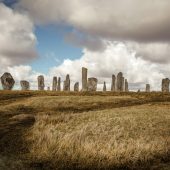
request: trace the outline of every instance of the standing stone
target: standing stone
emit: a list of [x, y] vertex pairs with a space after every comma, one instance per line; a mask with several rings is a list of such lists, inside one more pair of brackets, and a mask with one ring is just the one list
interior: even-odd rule
[[69, 74], [67, 74], [66, 79], [64, 82], [64, 85], [63, 90], [66, 91], [70, 91], [70, 78]]
[[88, 86], [87, 83], [87, 75], [88, 69], [83, 67], [82, 67], [82, 91], [87, 91]]
[[97, 86], [98, 80], [95, 78], [88, 78], [88, 91], [96, 91], [97, 90]]
[[75, 92], [79, 92], [79, 82], [76, 82], [74, 86], [74, 90]]
[[21, 88], [23, 91], [30, 90], [30, 85], [28, 81], [23, 80], [21, 81], [20, 82]]
[[122, 86], [121, 90], [122, 92], [125, 91], [125, 79], [126, 78], [122, 77]]
[[61, 91], [61, 78], [59, 76], [58, 80], [57, 89], [57, 91]]
[[63, 81], [63, 91], [66, 91], [66, 81]]
[[106, 86], [106, 82], [104, 82], [103, 88], [103, 92], [106, 92], [107, 90]]
[[44, 76], [40, 75], [39, 77], [38, 75], [38, 90], [44, 90], [45, 85], [44, 82]]
[[116, 83], [117, 87], [117, 91], [119, 92], [123, 92], [124, 90], [124, 79], [123, 74], [121, 71], [119, 74], [118, 72], [117, 79], [117, 85]]
[[15, 81], [12, 76], [11, 74], [6, 72], [6, 73], [3, 74], [1, 78], [1, 80], [2, 86], [4, 90], [12, 90], [13, 87], [15, 83]]
[[116, 90], [115, 86], [116, 84], [116, 76], [114, 75], [112, 75], [112, 82], [111, 87], [111, 91], [115, 92]]
[[53, 77], [53, 83], [52, 90], [55, 91], [57, 90], [57, 77]]
[[129, 92], [128, 82], [126, 78], [125, 81], [125, 92]]
[[50, 87], [47, 87], [47, 90], [50, 91]]
[[163, 79], [162, 82], [162, 92], [169, 92], [169, 89], [170, 81], [167, 77], [166, 79]]
[[150, 84], [146, 84], [146, 92], [150, 92]]

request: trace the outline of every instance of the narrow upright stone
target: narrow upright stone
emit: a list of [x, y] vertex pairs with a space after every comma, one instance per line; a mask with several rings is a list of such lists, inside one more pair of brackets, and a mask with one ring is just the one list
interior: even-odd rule
[[126, 78], [122, 77], [122, 85], [121, 90], [122, 92], [125, 91], [125, 79]]
[[76, 82], [74, 86], [74, 90], [75, 92], [79, 92], [79, 82]]
[[52, 90], [55, 91], [57, 90], [57, 77], [53, 77], [53, 83]]
[[67, 74], [66, 79], [64, 82], [64, 85], [63, 90], [66, 91], [70, 91], [70, 78], [69, 74]]
[[107, 90], [106, 86], [106, 82], [104, 82], [103, 88], [103, 92], [106, 92]]
[[97, 90], [97, 86], [98, 80], [95, 78], [88, 78], [88, 91], [96, 91]]
[[83, 67], [82, 67], [82, 91], [87, 91], [88, 86], [87, 83], [87, 75], [88, 69]]
[[169, 89], [170, 81], [167, 77], [166, 79], [163, 79], [162, 82], [162, 92], [169, 92]]
[[129, 92], [128, 82], [126, 78], [125, 81], [125, 92]]
[[114, 75], [112, 75], [112, 80], [111, 87], [111, 91], [115, 92], [116, 90], [115, 86], [116, 84], [116, 76]]
[[146, 84], [146, 92], [150, 92], [150, 84]]
[[2, 86], [4, 90], [12, 90], [13, 87], [15, 83], [15, 81], [12, 76], [11, 74], [6, 72], [6, 73], [3, 74], [1, 78], [1, 80]]
[[124, 79], [123, 74], [121, 71], [119, 74], [118, 72], [117, 79], [117, 85], [116, 83], [117, 89], [115, 89], [119, 92], [123, 92], [124, 90]]
[[30, 83], [28, 81], [22, 80], [21, 82], [20, 80], [21, 89], [24, 91], [30, 90]]
[[47, 90], [50, 91], [50, 87], [47, 87]]
[[66, 81], [64, 79], [63, 84], [63, 91], [66, 91]]
[[58, 80], [57, 89], [57, 91], [61, 91], [61, 78], [59, 76]]
[[38, 90], [44, 90], [45, 85], [44, 82], [44, 76], [40, 75], [39, 77], [38, 75]]

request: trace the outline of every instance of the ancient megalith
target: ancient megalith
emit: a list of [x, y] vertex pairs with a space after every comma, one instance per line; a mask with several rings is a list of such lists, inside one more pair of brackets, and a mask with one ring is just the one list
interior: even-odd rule
[[3, 74], [1, 78], [1, 80], [2, 86], [4, 90], [12, 90], [13, 87], [15, 83], [15, 81], [12, 76], [11, 74], [6, 72], [6, 73]]
[[52, 90], [55, 91], [57, 90], [57, 77], [53, 77], [53, 81]]
[[169, 89], [170, 81], [167, 77], [166, 79], [163, 79], [162, 82], [162, 92], [169, 92]]
[[61, 91], [61, 78], [59, 76], [58, 80], [57, 89], [57, 91]]
[[103, 91], [106, 92], [107, 90], [106, 86], [106, 82], [104, 82], [103, 87]]
[[27, 81], [23, 80], [21, 81], [20, 82], [21, 88], [23, 91], [30, 90], [30, 83]]
[[77, 92], [79, 91], [79, 82], [76, 82], [74, 86], [74, 91]]
[[64, 82], [63, 89], [65, 91], [70, 91], [70, 78], [69, 74], [67, 74], [66, 79]]
[[82, 67], [82, 91], [87, 91], [88, 86], [87, 83], [87, 75], [88, 69], [83, 67]]
[[47, 91], [50, 91], [50, 87], [47, 87]]
[[128, 83], [127, 79], [125, 79], [125, 92], [128, 92], [129, 90]]
[[38, 75], [38, 90], [44, 90], [45, 85], [44, 82], [44, 76], [40, 75], [39, 77]]
[[112, 75], [112, 80], [111, 87], [111, 91], [115, 92], [116, 90], [116, 86], [115, 88], [116, 84], [116, 76], [114, 75]]
[[97, 90], [97, 86], [98, 80], [95, 78], [88, 78], [88, 91], [96, 91]]
[[150, 92], [150, 84], [146, 84], [146, 92]]
[[123, 74], [121, 71], [119, 74], [118, 72], [117, 79], [117, 85], [116, 83], [117, 89], [115, 89], [119, 92], [123, 92], [124, 90], [124, 79]]

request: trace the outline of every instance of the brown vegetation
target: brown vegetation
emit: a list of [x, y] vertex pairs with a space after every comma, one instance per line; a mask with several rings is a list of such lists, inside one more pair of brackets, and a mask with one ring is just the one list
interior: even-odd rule
[[4, 168], [15, 169], [170, 169], [170, 103], [170, 94], [154, 93], [117, 93], [105, 92], [90, 93], [36, 92], [2, 92], [0, 94], [0, 169]]

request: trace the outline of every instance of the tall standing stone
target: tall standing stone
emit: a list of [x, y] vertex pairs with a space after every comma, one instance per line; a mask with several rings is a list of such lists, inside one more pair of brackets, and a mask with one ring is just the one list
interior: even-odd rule
[[82, 91], [87, 91], [88, 86], [87, 83], [87, 75], [88, 69], [83, 67], [82, 67]]
[[119, 74], [118, 72], [117, 79], [117, 85], [116, 83], [117, 89], [115, 89], [119, 92], [123, 92], [124, 90], [124, 79], [123, 74], [121, 71]]
[[115, 92], [116, 90], [115, 85], [116, 87], [116, 76], [114, 75], [112, 75], [112, 80], [111, 87], [111, 91]]
[[12, 76], [11, 74], [6, 72], [6, 73], [3, 74], [1, 78], [1, 80], [2, 86], [4, 90], [12, 90], [13, 87], [15, 83], [15, 81]]
[[150, 84], [146, 84], [146, 92], [150, 92]]
[[125, 91], [125, 79], [126, 78], [122, 77], [122, 86], [121, 90], [122, 92]]
[[107, 90], [106, 86], [106, 82], [104, 82], [103, 89], [104, 92], [108, 91]]
[[98, 80], [95, 78], [88, 78], [88, 91], [96, 91], [97, 90], [97, 86]]
[[58, 80], [57, 89], [57, 91], [61, 91], [61, 78], [59, 76]]
[[162, 82], [162, 92], [169, 92], [169, 89], [170, 81], [167, 77], [166, 79], [163, 79]]
[[52, 90], [55, 91], [57, 90], [57, 77], [53, 77], [53, 83]]
[[79, 92], [79, 82], [76, 82], [74, 86], [74, 90], [75, 92]]
[[69, 74], [67, 74], [66, 79], [64, 82], [64, 85], [63, 90], [66, 91], [70, 91], [70, 78]]
[[21, 81], [20, 82], [21, 88], [23, 91], [30, 90], [30, 83], [27, 81], [23, 80]]
[[126, 78], [125, 81], [125, 92], [129, 92], [128, 82]]
[[45, 85], [44, 82], [44, 76], [40, 75], [39, 77], [38, 75], [38, 90], [44, 90]]

